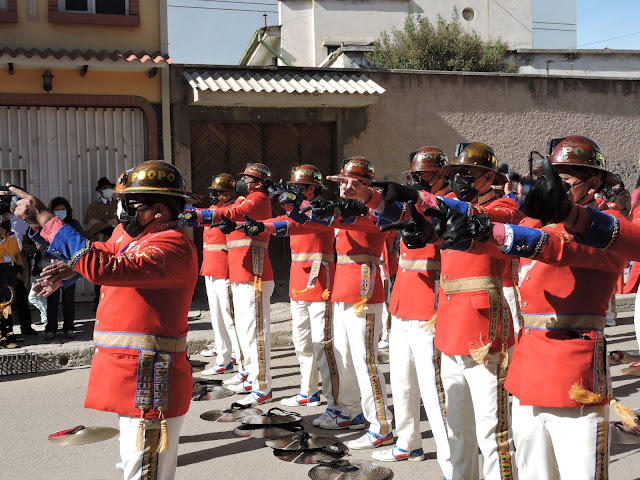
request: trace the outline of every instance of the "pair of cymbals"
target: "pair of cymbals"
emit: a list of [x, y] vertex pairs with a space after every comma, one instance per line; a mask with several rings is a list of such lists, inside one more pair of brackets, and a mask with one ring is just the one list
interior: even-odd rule
[[59, 445], [80, 445], [96, 443], [112, 438], [119, 434], [119, 429], [108, 427], [86, 427], [82, 425], [77, 425], [79, 426], [53, 433], [48, 436], [48, 440], [53, 443]]
[[276, 407], [269, 410], [266, 414], [260, 415], [252, 415], [243, 417], [239, 420], [242, 424], [249, 425], [279, 425], [290, 424], [298, 422], [302, 419], [301, 415], [295, 412], [286, 411]]
[[336, 443], [319, 449], [302, 451], [273, 449], [274, 457], [289, 463], [304, 464], [332, 463], [348, 454], [348, 449], [343, 443]]
[[289, 451], [305, 451], [319, 449], [336, 444], [340, 441], [334, 436], [317, 435], [302, 430], [301, 432], [291, 435], [272, 440], [266, 441], [265, 445], [274, 449]]
[[193, 390], [192, 397], [192, 401], [200, 401], [215, 400], [228, 397], [234, 395], [234, 392], [222, 386], [217, 385], [213, 386], [204, 385], [202, 386], [195, 386]]
[[296, 423], [289, 423], [291, 424], [264, 426], [262, 425], [241, 425], [233, 430], [234, 435], [245, 438], [276, 438], [286, 436], [302, 430], [303, 426]]
[[351, 462], [344, 460], [337, 460], [331, 463], [320, 464], [314, 467], [310, 470], [308, 475], [311, 479], [316, 480], [384, 480], [388, 478], [392, 472], [389, 468], [378, 465], [372, 462], [365, 461], [361, 462]]
[[260, 415], [264, 412], [258, 408], [254, 408], [233, 402], [230, 408], [223, 410], [210, 410], [200, 415], [200, 418], [207, 421], [218, 422], [235, 422], [242, 418], [242, 417], [254, 415]]

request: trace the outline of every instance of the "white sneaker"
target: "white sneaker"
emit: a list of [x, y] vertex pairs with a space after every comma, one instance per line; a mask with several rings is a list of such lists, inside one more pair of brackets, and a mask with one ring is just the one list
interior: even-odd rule
[[268, 393], [264, 394], [256, 392], [252, 392], [252, 393], [241, 400], [234, 402], [244, 406], [253, 405], [260, 405], [266, 403], [273, 402], [272, 396], [272, 392], [270, 390]]
[[424, 460], [424, 453], [422, 448], [416, 449], [410, 452], [402, 449], [394, 445], [395, 446], [391, 449], [372, 452], [372, 458], [379, 461], [386, 462], [394, 462], [403, 460], [414, 461], [420, 461]]
[[288, 407], [316, 406], [320, 406], [320, 396], [317, 392], [310, 396], [299, 394], [295, 395], [295, 396], [283, 399], [280, 403]]
[[312, 424], [316, 426], [323, 424], [328, 422], [334, 418], [334, 414], [335, 410], [331, 408], [327, 408], [323, 414], [312, 421]]
[[214, 345], [209, 345], [209, 346], [201, 351], [200, 354], [201, 355], [205, 357], [212, 357], [216, 355], [216, 349]]
[[605, 326], [610, 327], [618, 325], [615, 318], [607, 318], [605, 322]]
[[241, 384], [246, 380], [248, 376], [246, 373], [242, 372], [238, 372], [237, 374], [230, 378], [223, 381], [223, 385], [237, 385]]
[[391, 432], [384, 436], [367, 431], [364, 435], [355, 440], [350, 441], [345, 444], [351, 450], [356, 450], [371, 449], [386, 445], [391, 445], [394, 441], [393, 437], [393, 433]]
[[227, 386], [226, 388], [231, 391], [238, 393], [251, 393], [252, 391], [252, 383], [247, 381], [241, 383], [228, 385]]
[[384, 350], [389, 348], [389, 340], [383, 339], [378, 342], [378, 349]]

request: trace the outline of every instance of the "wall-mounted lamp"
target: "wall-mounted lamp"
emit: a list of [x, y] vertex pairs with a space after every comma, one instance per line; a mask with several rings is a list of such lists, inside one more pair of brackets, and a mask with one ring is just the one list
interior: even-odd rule
[[87, 66], [86, 64], [81, 67], [80, 72], [79, 72], [82, 77], [86, 76], [88, 69], [88, 64]]
[[46, 92], [50, 92], [53, 88], [52, 81], [54, 77], [50, 70], [45, 70], [43, 74], [42, 73], [43, 83], [43, 88]]
[[148, 77], [150, 78], [154, 78], [156, 75], [158, 71], [158, 68], [156, 67], [152, 68], [147, 72]]
[[8, 71], [10, 75], [13, 75], [14, 73], [14, 64], [12, 63], [8, 63]]

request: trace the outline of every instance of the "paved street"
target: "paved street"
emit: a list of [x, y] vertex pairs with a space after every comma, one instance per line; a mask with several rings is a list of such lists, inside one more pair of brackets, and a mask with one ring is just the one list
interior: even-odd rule
[[[88, 367], [75, 367], [25, 375], [0, 377], [1, 426], [0, 449], [2, 456], [0, 480], [113, 480], [123, 478], [115, 466], [119, 459], [117, 437], [98, 444], [70, 447], [53, 445], [46, 440], [49, 433], [77, 425], [118, 427], [116, 415], [84, 409], [82, 405], [89, 371]], [[240, 479], [257, 476], [266, 479], [290, 480], [306, 478], [310, 465], [288, 464], [274, 457], [271, 449], [264, 446], [264, 440], [238, 438], [231, 433], [236, 424], [213, 423], [200, 420], [199, 415], [207, 410], [227, 408], [237, 396], [215, 401], [193, 402], [182, 430], [178, 463], [177, 480], [207, 480], [211, 478]], [[292, 346], [282, 346], [273, 348], [272, 356], [275, 402], [262, 408], [280, 406], [277, 400], [296, 393], [300, 376]], [[434, 445], [427, 421], [421, 423], [427, 460], [419, 463], [400, 462], [386, 465], [393, 469], [395, 479], [441, 480], [442, 476], [435, 460]], [[640, 478], [640, 458], [637, 446], [613, 445], [610, 478], [617, 480], [632, 480]], [[625, 405], [635, 408], [640, 407], [640, 377], [630, 377], [620, 373], [622, 366], [613, 366], [612, 373], [617, 398]], [[608, 327], [606, 331], [610, 349], [636, 349], [631, 314], [624, 314], [617, 327]], [[327, 433], [311, 426], [311, 420], [323, 411], [324, 407], [298, 409], [304, 416], [303, 425], [313, 433]], [[207, 335], [208, 312], [201, 312], [192, 322], [192, 335]], [[275, 306], [277, 330], [286, 333], [286, 309]], [[368, 460], [371, 452], [359, 450], [346, 459]], [[362, 433], [346, 431], [337, 435], [343, 441], [355, 438]], [[38, 346], [37, 350], [57, 348], [61, 345]], [[388, 373], [388, 365], [384, 365], [384, 371]]]

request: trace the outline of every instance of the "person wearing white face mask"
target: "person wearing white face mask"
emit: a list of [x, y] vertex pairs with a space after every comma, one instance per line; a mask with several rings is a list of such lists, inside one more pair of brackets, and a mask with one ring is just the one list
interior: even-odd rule
[[[50, 295], [47, 300], [47, 322], [45, 328], [45, 341], [53, 340], [58, 328], [58, 306], [60, 299], [62, 295], [63, 313], [63, 332], [68, 339], [74, 339], [75, 301], [74, 302], [75, 282], [65, 288], [61, 286]], [[82, 235], [84, 234], [82, 225], [72, 217], [73, 211], [67, 199], [63, 197], [55, 197], [49, 204], [49, 209], [57, 217], [70, 226]], [[45, 258], [49, 260], [53, 258], [49, 254], [45, 254]]]
[[[84, 227], [87, 238], [94, 242], [103, 242], [108, 240], [113, 232], [115, 226], [119, 223], [117, 211], [117, 201], [114, 196], [114, 190], [115, 186], [107, 177], [103, 177], [98, 180], [95, 190], [99, 193], [100, 198], [91, 203], [86, 210], [84, 221]], [[100, 295], [100, 285], [95, 285], [94, 312], [97, 308]]]

